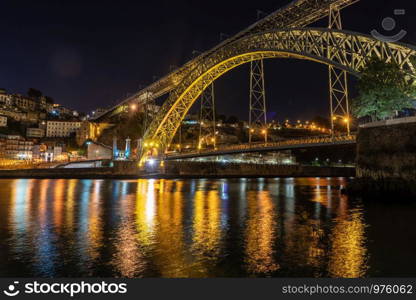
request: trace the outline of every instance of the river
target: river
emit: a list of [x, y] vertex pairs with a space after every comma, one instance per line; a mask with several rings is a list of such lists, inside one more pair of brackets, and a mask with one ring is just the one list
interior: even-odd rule
[[408, 204], [367, 203], [341, 194], [340, 189], [348, 184], [345, 178], [294, 178], [242, 179], [115, 180], [47, 180], [25, 179], [0, 180], [0, 277], [161, 277], [172, 278], [203, 277], [403, 277], [416, 275], [416, 234], [415, 230], [416, 206]]

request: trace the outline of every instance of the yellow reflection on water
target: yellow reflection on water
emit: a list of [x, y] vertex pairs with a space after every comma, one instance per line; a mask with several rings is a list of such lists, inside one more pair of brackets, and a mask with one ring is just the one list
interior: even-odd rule
[[75, 190], [77, 186], [78, 181], [74, 179], [70, 180], [69, 180], [66, 193], [67, 195], [65, 206], [65, 227], [67, 231], [71, 232], [73, 231], [74, 221], [74, 208], [76, 199], [75, 198]]
[[94, 259], [98, 258], [99, 254], [99, 249], [102, 245], [103, 233], [101, 216], [101, 212], [102, 206], [100, 202], [100, 192], [102, 184], [102, 180], [95, 180], [94, 182], [92, 194], [89, 207], [89, 217], [88, 215], [89, 221], [88, 233], [89, 247], [89, 252], [90, 258]]
[[245, 259], [249, 273], [260, 274], [266, 274], [277, 270], [280, 266], [275, 262], [274, 255], [274, 245], [276, 241], [276, 219], [277, 217], [274, 205], [268, 191], [249, 191], [247, 194], [247, 207], [248, 211], [247, 215], [246, 242], [246, 259]]
[[53, 195], [54, 193], [53, 204], [53, 216], [55, 228], [56, 228], [58, 232], [61, 231], [62, 225], [63, 213], [65, 197], [65, 186], [66, 180], [61, 179], [54, 182], [54, 190]]
[[[68, 253], [74, 254], [83, 271], [90, 272], [101, 263], [109, 263], [116, 276], [129, 277], [156, 276], [172, 278], [197, 277], [213, 277], [228, 271], [220, 268], [225, 265], [229, 269], [246, 267], [247, 273], [254, 275], [275, 275], [275, 271], [312, 276], [324, 276], [354, 278], [365, 276], [368, 268], [364, 217], [361, 209], [352, 209], [348, 198], [339, 195], [339, 189], [333, 189], [334, 180], [314, 178], [285, 183], [274, 195], [266, 183], [248, 185], [244, 180], [238, 189], [231, 189], [230, 196], [224, 182], [205, 180], [186, 181], [158, 180], [122, 181], [113, 183], [115, 187], [110, 196], [103, 187], [104, 180], [16, 180], [10, 183], [8, 202], [6, 208], [7, 227], [11, 233], [12, 252], [33, 257], [34, 267], [41, 275], [52, 276], [62, 257]], [[243, 251], [245, 265], [236, 267], [234, 257], [228, 262], [226, 254], [233, 256], [237, 251], [239, 260]], [[242, 228], [242, 234], [237, 230], [226, 231], [227, 226]], [[233, 219], [233, 205], [237, 205], [237, 216]], [[62, 250], [61, 239], [70, 248]], [[109, 262], [106, 256], [107, 252], [112, 256]], [[6, 194], [2, 185], [2, 195]], [[304, 190], [294, 188], [304, 186]]]
[[155, 211], [156, 201], [155, 203], [156, 192], [154, 188], [155, 184], [155, 180], [146, 180], [142, 179], [138, 180], [138, 184], [136, 196], [136, 216], [137, 238], [142, 246], [148, 246], [152, 245], [154, 240], [155, 218]]
[[329, 272], [331, 277], [352, 278], [356, 278], [363, 277], [368, 269], [367, 262], [367, 252], [365, 244], [365, 227], [363, 219], [363, 214], [361, 210], [357, 209], [351, 211], [349, 216], [341, 216], [335, 219], [336, 224], [333, 229], [331, 239], [331, 249], [329, 255]]
[[140, 277], [141, 272], [144, 270], [145, 266], [142, 250], [138, 247], [135, 226], [135, 214], [134, 216], [136, 201], [136, 195], [132, 194], [119, 199], [120, 203], [120, 210], [123, 219], [117, 230], [116, 235], [115, 252], [111, 263], [120, 274], [123, 277], [127, 278]]
[[47, 200], [48, 195], [48, 191], [50, 182], [49, 180], [42, 180], [40, 184], [40, 194], [38, 206], [38, 218], [40, 222], [39, 223], [40, 227], [44, 227], [46, 225], [47, 213], [47, 204], [48, 198]]
[[[10, 218], [13, 228], [13, 232], [17, 234], [25, 233], [26, 230], [30, 230], [27, 225], [30, 223], [31, 214], [30, 211], [31, 209], [32, 195], [34, 187], [34, 180], [19, 179], [14, 182], [14, 185], [11, 200], [11, 213]], [[19, 237], [19, 241], [23, 236], [20, 235]]]
[[207, 276], [208, 272], [208, 261], [216, 261], [221, 251], [221, 233], [220, 220], [221, 212], [220, 199], [218, 191], [217, 189], [206, 192], [203, 190], [196, 190], [194, 198], [194, 207], [193, 230], [193, 239], [192, 250], [196, 260], [199, 263], [195, 270], [200, 274], [198, 276]]
[[155, 254], [155, 262], [158, 267], [161, 276], [167, 278], [181, 278], [190, 277], [186, 268], [187, 264], [184, 254], [185, 248], [184, 242], [183, 209], [183, 195], [180, 191], [182, 190], [183, 182], [177, 182], [161, 180], [159, 187], [159, 195], [157, 208], [158, 228], [156, 235], [156, 240], [158, 245], [158, 249]]

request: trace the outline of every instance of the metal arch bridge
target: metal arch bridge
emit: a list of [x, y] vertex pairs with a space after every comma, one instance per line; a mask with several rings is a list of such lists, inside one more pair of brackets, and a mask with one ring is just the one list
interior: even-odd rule
[[340, 10], [359, 1], [360, 0], [293, 0], [290, 3], [259, 20], [247, 28], [239, 32], [233, 36], [225, 40], [213, 48], [203, 53], [156, 81], [132, 95], [123, 100], [118, 104], [101, 114], [94, 117], [93, 120], [100, 121], [119, 114], [125, 112], [129, 105], [133, 103], [143, 105], [170, 92], [175, 89], [182, 80], [197, 66], [207, 57], [214, 53], [219, 49], [245, 36], [278, 28], [301, 28], [313, 23], [328, 16], [331, 8]]
[[[182, 121], [193, 104], [210, 85], [218, 78], [227, 72], [242, 64], [269, 58], [292, 58], [309, 60], [328, 65], [330, 73], [330, 87], [331, 121], [333, 127], [333, 116], [344, 116], [349, 117], [348, 102], [347, 73], [358, 76], [370, 57], [377, 57], [387, 62], [395, 62], [411, 76], [416, 78], [416, 71], [413, 63], [416, 58], [416, 48], [405, 44], [384, 42], [367, 35], [342, 30], [340, 10], [360, 0], [295, 0], [288, 5], [263, 19], [212, 49], [206, 52], [132, 97], [125, 100], [118, 106], [110, 110], [110, 114], [124, 109], [125, 105], [133, 101], [145, 103], [169, 91], [169, 96], [145, 133], [143, 140], [144, 149], [141, 150], [140, 161], [145, 161], [148, 156], [161, 156], [167, 151]], [[308, 25], [329, 15], [329, 28], [304, 28]]]
[[226, 146], [215, 149], [210, 149], [190, 151], [181, 153], [175, 152], [169, 152], [164, 155], [164, 160], [172, 160], [196, 158], [203, 157], [227, 155], [244, 153], [263, 152], [276, 151], [300, 149], [327, 146], [351, 145], [356, 143], [356, 137], [355, 133], [350, 135], [343, 135], [331, 137], [332, 136], [323, 136], [303, 138], [285, 140], [276, 142], [243, 144]]
[[346, 31], [323, 29], [285, 29], [265, 32], [251, 35], [237, 40], [225, 46], [203, 60], [171, 93], [147, 131], [144, 138], [145, 143], [155, 145], [163, 152], [168, 148], [179, 126], [193, 104], [207, 87], [220, 76], [232, 69], [244, 63], [267, 58], [292, 58], [305, 59], [333, 66], [357, 76], [368, 59], [375, 56], [387, 62], [393, 61], [397, 63], [411, 75], [415, 77], [415, 69], [412, 62], [416, 55], [416, 47], [406, 45], [382, 42], [366, 35]]

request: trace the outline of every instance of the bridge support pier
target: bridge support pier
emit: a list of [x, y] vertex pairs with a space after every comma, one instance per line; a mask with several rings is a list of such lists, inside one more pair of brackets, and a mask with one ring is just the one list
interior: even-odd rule
[[250, 83], [249, 126], [249, 143], [251, 143], [256, 130], [260, 130], [261, 135], [263, 135], [266, 144], [268, 140], [268, 130], [267, 125], [265, 84], [264, 77], [264, 66], [263, 59], [260, 60], [256, 60], [251, 62], [250, 78]]
[[150, 126], [151, 122], [152, 122], [153, 118], [154, 111], [151, 111], [154, 109], [155, 105], [155, 98], [149, 96], [149, 95], [145, 96], [147, 97], [144, 107], [144, 115], [145, 119], [144, 120], [143, 133], [143, 137], [145, 133]]
[[[345, 70], [341, 70], [331, 65], [329, 67], [329, 86], [331, 131], [333, 137], [335, 134], [335, 123], [340, 120], [346, 127], [347, 134], [350, 135], [350, 125], [351, 121], [349, 109], [348, 75]], [[330, 7], [329, 22], [329, 29], [333, 29], [342, 30], [342, 22], [340, 10], [332, 6]], [[334, 59], [337, 55], [337, 49], [328, 46], [328, 59]]]
[[214, 82], [201, 94], [201, 101], [199, 121], [199, 128], [198, 149], [201, 149], [204, 142], [205, 142], [205, 145], [213, 144], [213, 148], [216, 148], [216, 130], [215, 105], [215, 101]]

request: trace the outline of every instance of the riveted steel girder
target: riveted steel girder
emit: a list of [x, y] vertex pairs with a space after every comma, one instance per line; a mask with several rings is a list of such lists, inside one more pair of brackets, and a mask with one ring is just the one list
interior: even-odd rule
[[267, 118], [266, 95], [265, 89], [264, 70], [264, 63], [262, 59], [257, 61], [251, 61], [250, 76], [249, 115], [249, 143], [251, 143], [256, 130], [260, 130], [264, 137], [264, 141], [267, 142]]
[[215, 97], [214, 82], [206, 89], [205, 89], [200, 98], [201, 103], [200, 107], [199, 118], [199, 130], [198, 149], [201, 149], [206, 146], [213, 146], [213, 148], [216, 148], [216, 120], [215, 101]]
[[[338, 69], [330, 64], [328, 68], [329, 74], [329, 90], [330, 112], [331, 131], [333, 136], [335, 135], [335, 122], [340, 119], [343, 120], [346, 126], [346, 130], [348, 135], [350, 134], [350, 122], [351, 118], [349, 112], [349, 101], [348, 78], [347, 71]], [[335, 6], [330, 6], [329, 23], [329, 29], [333, 29], [342, 30], [342, 24], [341, 11]], [[328, 58], [332, 58], [333, 52], [338, 50], [332, 48], [328, 48]]]

